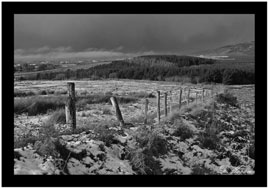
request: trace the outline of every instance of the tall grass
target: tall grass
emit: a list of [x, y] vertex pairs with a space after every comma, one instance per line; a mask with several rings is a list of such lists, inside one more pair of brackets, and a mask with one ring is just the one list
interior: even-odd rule
[[[53, 95], [51, 96], [38, 96], [23, 98], [15, 98], [14, 101], [14, 113], [19, 114], [24, 113], [28, 113], [29, 116], [33, 116], [39, 114], [43, 114], [47, 113], [48, 110], [56, 110], [60, 108], [64, 108], [66, 102], [67, 96], [57, 96]], [[82, 108], [87, 105], [85, 104], [106, 103], [110, 103], [110, 97], [112, 96], [100, 95], [90, 95], [86, 96], [80, 96], [76, 97], [76, 107], [78, 108]], [[137, 99], [130, 97], [119, 97], [117, 98], [120, 104], [121, 103], [126, 103], [135, 102]]]
[[14, 90], [14, 97], [22, 97], [33, 96], [37, 94], [32, 91], [28, 91]]
[[14, 113], [18, 114], [23, 113], [27, 113], [31, 116], [34, 115], [47, 113], [48, 110], [55, 110], [59, 108], [64, 108], [65, 104], [66, 97], [58, 97], [54, 96], [46, 97], [34, 96], [36, 97], [30, 97], [24, 98], [14, 99]]

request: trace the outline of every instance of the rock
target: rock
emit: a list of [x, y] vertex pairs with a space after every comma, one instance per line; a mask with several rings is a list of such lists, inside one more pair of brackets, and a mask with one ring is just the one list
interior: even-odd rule
[[115, 135], [114, 139], [118, 141], [119, 141], [120, 144], [125, 145], [127, 142], [129, 138], [130, 140], [130, 136], [126, 133], [124, 133], [128, 136], [116, 135]]
[[75, 138], [71, 135], [64, 135], [60, 137], [65, 141], [71, 141]]
[[82, 163], [86, 164], [87, 165], [91, 165], [91, 167], [94, 163], [94, 159], [93, 161], [88, 155], [87, 157], [83, 158]]

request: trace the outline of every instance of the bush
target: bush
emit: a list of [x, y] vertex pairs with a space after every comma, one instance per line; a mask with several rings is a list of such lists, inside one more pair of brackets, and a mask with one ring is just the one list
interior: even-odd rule
[[230, 93], [227, 92], [219, 94], [216, 96], [216, 101], [220, 103], [224, 103], [235, 107], [238, 107], [238, 104], [237, 97], [234, 96]]
[[107, 126], [99, 126], [94, 129], [94, 131], [96, 135], [96, 139], [104, 142], [104, 144], [108, 147], [112, 145], [110, 144], [114, 144], [119, 143], [117, 142], [119, 141], [115, 140], [115, 137], [116, 131], [112, 129], [108, 129], [110, 128]]
[[47, 95], [47, 91], [46, 90], [42, 90], [37, 92], [39, 93], [37, 94], [42, 95]]
[[34, 147], [37, 153], [43, 156], [54, 156], [54, 157], [58, 155], [58, 153], [56, 149], [55, 142], [57, 142], [58, 136], [60, 135], [58, 131], [56, 130], [54, 126], [54, 122], [50, 119], [49, 120], [42, 124], [42, 125], [39, 131], [39, 136], [38, 141], [35, 142]]
[[140, 148], [136, 150], [132, 150], [129, 155], [130, 155], [130, 164], [131, 164], [134, 171], [139, 175], [162, 175], [161, 166], [160, 162], [155, 160], [153, 156], [147, 149], [142, 149]]
[[177, 127], [174, 133], [172, 134], [175, 136], [179, 137], [183, 140], [193, 137], [194, 133], [194, 132], [189, 126], [185, 124], [181, 121], [178, 121], [177, 119], [176, 124], [178, 125], [176, 125]]
[[136, 135], [134, 135], [134, 137], [138, 143], [140, 148], [146, 148], [146, 152], [147, 151], [154, 156], [156, 156], [163, 155], [167, 153], [167, 141], [161, 136], [156, 132], [152, 132], [145, 128], [140, 128], [139, 130], [138, 128]]
[[47, 90], [47, 94], [54, 94], [56, 92], [53, 90]]
[[218, 149], [218, 148], [220, 145], [220, 140], [218, 136], [217, 135], [217, 131], [216, 127], [209, 127], [211, 128], [206, 128], [205, 132], [201, 132], [199, 135], [198, 139], [200, 142], [202, 147], [210, 149]]
[[168, 149], [167, 141], [161, 136], [156, 132], [151, 133], [148, 129], [147, 129], [143, 127], [140, 128], [139, 128], [134, 136], [138, 144], [138, 149], [130, 149], [129, 156], [130, 162], [132, 166], [134, 171], [138, 174], [145, 175], [143, 174], [156, 175], [160, 175], [162, 174], [160, 162], [155, 160], [155, 157], [158, 157], [167, 153]]

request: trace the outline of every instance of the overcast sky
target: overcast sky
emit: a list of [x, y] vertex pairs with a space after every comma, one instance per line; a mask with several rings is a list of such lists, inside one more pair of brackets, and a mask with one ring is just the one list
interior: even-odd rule
[[206, 15], [191, 14], [185, 15], [181, 14], [153, 15], [135, 15], [127, 14], [115, 15], [108, 14], [104, 15], [73, 15], [66, 15], [38, 14], [24, 15], [20, 14], [15, 16], [15, 55], [43, 54], [52, 53], [82, 53], [86, 52], [125, 53], [142, 53], [146, 52], [159, 53], [184, 53], [218, 47], [225, 45], [254, 40], [254, 15], [228, 15], [214, 14]]

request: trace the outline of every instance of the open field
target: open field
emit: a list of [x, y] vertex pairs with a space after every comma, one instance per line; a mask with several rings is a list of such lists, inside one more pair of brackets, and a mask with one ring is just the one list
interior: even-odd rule
[[[30, 95], [14, 97], [15, 105], [26, 106], [27, 110], [14, 114], [14, 135], [15, 143], [14, 147], [15, 161], [14, 170], [15, 174], [163, 174], [254, 174], [255, 163], [254, 156], [254, 138], [255, 118], [254, 85], [238, 86], [210, 85], [197, 85], [168, 82], [121, 80], [90, 81], [86, 80], [70, 81], [25, 81], [15, 82], [14, 93], [30, 93]], [[55, 109], [32, 115], [28, 114], [31, 102], [37, 104], [49, 100], [64, 100], [67, 95], [67, 82], [74, 82], [77, 100], [76, 105], [77, 131], [72, 133], [69, 125], [63, 122], [55, 122], [52, 117]], [[113, 107], [109, 100], [109, 96], [116, 96], [119, 100], [119, 104], [126, 126], [121, 128], [117, 121]], [[197, 104], [195, 101], [196, 93], [191, 91], [190, 98], [192, 102], [188, 107], [186, 104], [187, 92], [189, 88], [193, 89], [206, 88], [205, 97], [205, 102], [201, 103], [201, 97], [199, 93]], [[171, 97], [173, 101], [178, 101], [179, 90], [183, 88], [182, 99], [183, 108], [179, 109], [177, 104], [173, 106], [173, 112], [169, 112]], [[156, 90], [161, 92], [161, 123], [157, 123], [157, 112]], [[144, 125], [144, 103], [146, 98], [149, 98], [148, 122]], [[164, 92], [168, 92], [168, 117], [164, 117], [164, 103], [163, 96]], [[211, 98], [210, 92], [212, 88], [217, 95], [215, 100]], [[226, 88], [231, 95], [226, 95]], [[233, 100], [232, 96], [237, 97], [237, 101]]]
[[49, 70], [36, 71], [28, 72], [15, 72], [14, 75], [15, 78], [18, 77], [30, 75], [35, 75], [39, 73], [44, 73], [57, 72], [61, 72], [65, 71], [69, 69], [73, 70], [82, 69], [86, 69], [99, 65], [112, 63], [109, 61], [102, 62], [104, 61], [100, 62], [94, 62], [93, 64], [93, 62], [81, 64], [72, 64], [75, 66], [69, 66], [68, 64], [64, 65], [67, 67], [63, 67]]

